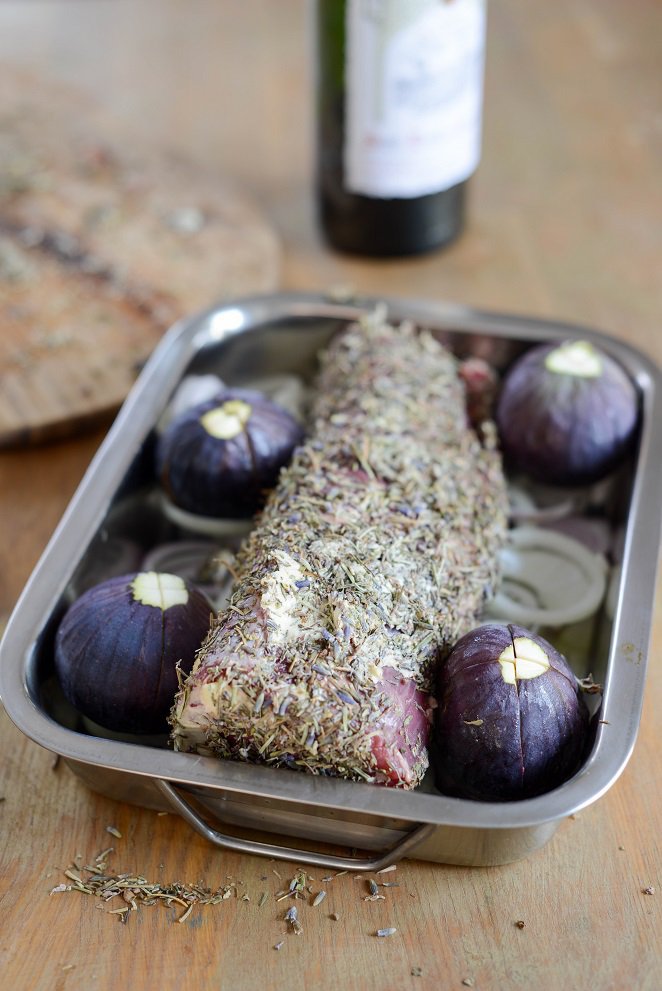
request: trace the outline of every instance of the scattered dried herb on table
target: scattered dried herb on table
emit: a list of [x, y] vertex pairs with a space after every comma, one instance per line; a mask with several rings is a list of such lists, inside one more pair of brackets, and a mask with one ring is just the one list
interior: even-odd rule
[[405, 325], [394, 329], [378, 313], [336, 336], [322, 359], [309, 435], [283, 473], [258, 523], [238, 556], [238, 579], [229, 608], [218, 617], [177, 699], [172, 718], [175, 749], [253, 761], [404, 787], [417, 786], [427, 767], [427, 741], [431, 712], [431, 676], [437, 661], [474, 622], [497, 578], [497, 553], [505, 534], [506, 502], [505, 485], [492, 431], [486, 425], [481, 442], [467, 424], [464, 394], [455, 359], [430, 335]]
[[140, 874], [109, 872], [107, 858], [114, 848], [109, 848], [100, 853], [91, 864], [62, 871], [71, 883], [62, 883], [51, 889], [50, 895], [73, 891], [96, 897], [107, 904], [116, 898], [121, 898], [126, 904], [119, 908], [109, 909], [109, 914], [117, 914], [121, 922], [127, 923], [129, 912], [137, 910], [139, 905], [150, 906], [161, 904], [167, 906], [180, 906], [185, 910], [176, 921], [185, 922], [194, 906], [215, 905], [232, 897], [237, 897], [237, 884], [233, 883], [212, 889], [202, 884], [189, 885], [178, 882], [163, 884], [150, 882]]

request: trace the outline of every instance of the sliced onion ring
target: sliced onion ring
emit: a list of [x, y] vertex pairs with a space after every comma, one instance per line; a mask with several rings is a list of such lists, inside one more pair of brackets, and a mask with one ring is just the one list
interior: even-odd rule
[[[586, 619], [597, 611], [605, 595], [608, 569], [604, 558], [590, 551], [578, 541], [559, 533], [534, 527], [518, 527], [509, 532], [509, 542], [501, 553], [504, 587], [486, 604], [485, 616], [507, 618], [508, 622], [527, 626], [531, 625], [556, 627]], [[508, 592], [508, 584], [512, 589], [519, 585], [524, 589], [529, 602], [519, 602], [514, 594]], [[531, 599], [537, 600], [538, 605], [531, 604]]]
[[218, 538], [231, 538], [242, 539], [250, 533], [254, 526], [254, 518], [217, 518], [194, 514], [175, 505], [162, 491], [160, 497], [160, 506], [165, 516], [173, 523], [190, 532]]

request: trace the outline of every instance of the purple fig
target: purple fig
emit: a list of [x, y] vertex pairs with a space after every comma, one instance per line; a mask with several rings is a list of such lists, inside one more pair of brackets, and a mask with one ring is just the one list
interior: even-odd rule
[[496, 408], [496, 419], [501, 444], [507, 463], [537, 481], [552, 485], [583, 485], [599, 480], [611, 472], [624, 457], [632, 445], [638, 422], [639, 402], [635, 385], [620, 365], [600, 348], [586, 340], [534, 346], [515, 362], [504, 378]]
[[211, 517], [247, 518], [253, 515], [263, 504], [266, 492], [275, 485], [281, 468], [290, 461], [293, 451], [303, 438], [302, 428], [290, 413], [258, 392], [237, 389], [227, 391], [184, 412], [167, 427], [157, 444], [157, 473], [168, 495], [176, 505], [190, 512]]
[[572, 671], [563, 657], [549, 642], [519, 626], [488, 625], [477, 628], [460, 639], [441, 668], [438, 691], [438, 706], [434, 739], [435, 774], [438, 788], [446, 794], [478, 800], [503, 801], [532, 797], [557, 787], [577, 769], [583, 751], [588, 727], [588, 713]]
[[55, 665], [64, 695], [82, 714], [109, 730], [141, 734], [167, 733], [167, 720], [178, 686], [177, 663], [185, 675], [191, 670], [196, 651], [208, 633], [212, 608], [205, 596], [189, 582], [175, 575], [152, 572], [143, 572], [110, 579], [86, 591], [67, 611], [56, 633], [55, 648]]

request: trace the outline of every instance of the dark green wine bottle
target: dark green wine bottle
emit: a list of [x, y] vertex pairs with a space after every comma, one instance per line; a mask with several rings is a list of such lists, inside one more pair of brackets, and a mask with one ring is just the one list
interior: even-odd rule
[[479, 163], [485, 30], [485, 0], [317, 0], [318, 105], [317, 110], [317, 191], [320, 225], [331, 247], [344, 252], [373, 256], [402, 256], [431, 250], [453, 241], [463, 229], [467, 181]]

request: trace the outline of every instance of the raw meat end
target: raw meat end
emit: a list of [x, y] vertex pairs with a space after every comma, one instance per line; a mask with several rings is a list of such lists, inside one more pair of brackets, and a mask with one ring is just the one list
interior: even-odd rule
[[372, 741], [372, 751], [378, 772], [386, 778], [384, 784], [392, 786], [412, 786], [419, 782], [427, 766], [427, 748], [432, 715], [432, 697], [417, 689], [414, 679], [403, 677], [394, 667], [384, 668], [384, 676], [375, 688], [389, 700], [384, 715], [384, 723]]

